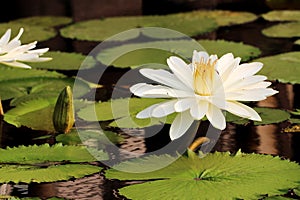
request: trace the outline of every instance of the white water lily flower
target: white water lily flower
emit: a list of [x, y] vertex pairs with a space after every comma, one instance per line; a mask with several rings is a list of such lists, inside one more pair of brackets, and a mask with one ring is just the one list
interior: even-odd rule
[[259, 101], [278, 92], [268, 87], [271, 83], [265, 81], [267, 77], [255, 74], [262, 68], [263, 64], [259, 62], [240, 64], [240, 57], [234, 58], [232, 53], [225, 54], [220, 59], [215, 55], [209, 55], [203, 51], [198, 52], [194, 51], [191, 65], [186, 63], [178, 57], [173, 56], [166, 60], [171, 71], [150, 69], [146, 68], [140, 70], [140, 73], [146, 77], [160, 84], [161, 85], [155, 85], [144, 83], [139, 83], [131, 87], [130, 91], [137, 96], [148, 98], [169, 98], [171, 99], [161, 103], [155, 104], [138, 113], [136, 118], [145, 118], [154, 117], [158, 118], [163, 117], [175, 112], [178, 113], [171, 126], [169, 135], [172, 140], [179, 138], [184, 134], [195, 120], [200, 120], [205, 116], [215, 128], [222, 130], [226, 128], [226, 122], [222, 110], [227, 111], [241, 117], [258, 121], [262, 120], [256, 111], [246, 105], [238, 101]]
[[0, 39], [0, 63], [14, 67], [27, 68], [32, 68], [28, 65], [21, 62], [42, 62], [51, 60], [52, 58], [45, 57], [41, 58], [38, 56], [40, 56], [49, 50], [49, 48], [46, 48], [33, 50], [36, 46], [37, 42], [36, 41], [28, 44], [22, 45], [21, 44], [20, 38], [25, 29], [21, 28], [17, 36], [10, 41], [9, 42], [11, 35], [11, 29], [8, 29], [5, 33]]

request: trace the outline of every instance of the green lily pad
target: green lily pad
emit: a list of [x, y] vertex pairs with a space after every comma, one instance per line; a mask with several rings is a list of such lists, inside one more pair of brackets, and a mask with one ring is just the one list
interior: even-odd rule
[[299, 78], [300, 70], [300, 52], [287, 52], [289, 53], [284, 53], [272, 56], [265, 57], [254, 60], [260, 62], [264, 63], [264, 66], [260, 72], [258, 72], [259, 74], [267, 76], [269, 80], [277, 80], [280, 82], [284, 83], [299, 84], [300, 82], [300, 76]]
[[71, 130], [71, 132], [67, 134], [60, 134], [56, 136], [56, 141], [66, 145], [74, 145], [85, 144], [87, 147], [89, 142], [90, 143], [97, 144], [97, 146], [101, 146], [103, 150], [105, 145], [112, 143], [117, 143], [123, 140], [122, 139], [121, 137], [117, 135], [117, 133], [110, 131], [90, 130], [81, 130], [80, 133], [80, 137], [78, 134], [77, 130]]
[[214, 19], [217, 22], [218, 26], [227, 26], [241, 24], [250, 22], [254, 21], [259, 17], [254, 14], [249, 12], [239, 12], [223, 10], [198, 10], [200, 11], [195, 11], [182, 13], [176, 14], [175, 15], [181, 18], [186, 19], [192, 18], [194, 19], [206, 17]]
[[52, 132], [56, 132], [53, 126], [52, 118], [54, 107], [56, 102], [56, 98], [51, 98], [53, 99], [37, 99], [25, 102], [20, 104], [16, 107], [6, 112], [4, 116], [4, 120], [8, 123], [9, 123], [17, 127], [24, 126], [29, 127], [34, 130], [44, 130]]
[[[35, 63], [28, 64], [34, 68], [48, 69], [55, 70], [70, 70], [87, 69], [92, 68], [96, 63], [95, 59], [92, 58], [94, 57], [89, 56], [85, 56], [81, 54], [77, 53], [73, 53], [54, 51], [49, 51], [42, 56], [47, 57], [51, 57], [52, 59], [51, 61]], [[84, 65], [82, 67], [81, 65], [84, 61]]]
[[[15, 108], [8, 110], [4, 115], [4, 120], [9, 123], [17, 127], [24, 126], [28, 127], [34, 130], [42, 130], [51, 132], [55, 132], [53, 124], [53, 115], [54, 109], [58, 96], [54, 97], [49, 97], [43, 98], [38, 94], [24, 99], [20, 99], [20, 101]], [[84, 101], [79, 101], [75, 100], [74, 103], [77, 106], [75, 112], [77, 112], [80, 107], [84, 107], [89, 104]]]
[[254, 58], [259, 56], [261, 53], [260, 49], [256, 47], [250, 45], [244, 44], [241, 42], [236, 42], [221, 40], [198, 40], [198, 41], [204, 48], [209, 54], [217, 54], [219, 58], [220, 57], [225, 54], [231, 52], [236, 57], [241, 57], [242, 61], [247, 61]]
[[69, 146], [60, 144], [56, 144], [52, 146], [48, 144], [44, 144], [44, 145], [22, 146], [4, 149], [0, 149], [1, 154], [0, 155], [0, 163], [9, 163], [32, 164], [42, 164], [42, 163], [46, 164], [50, 162], [67, 162], [65, 161], [74, 162], [91, 162], [96, 160], [88, 151], [85, 147], [81, 146]]
[[2, 165], [0, 169], [1, 179], [0, 177], [0, 182], [5, 183], [9, 182], [20, 183], [18, 182], [26, 183], [37, 182], [35, 183], [46, 182], [51, 182], [64, 180], [68, 180], [72, 178], [80, 178], [92, 174], [99, 172], [102, 169], [99, 167], [90, 165], [72, 164], [67, 165], [55, 165], [44, 168], [29, 166], [6, 165]]
[[0, 23], [0, 35], [3, 35], [6, 31], [8, 29], [12, 29], [12, 34], [11, 38], [15, 37], [19, 32], [20, 28], [24, 27], [24, 32], [21, 37], [20, 39], [22, 43], [22, 44], [30, 42], [39, 41], [45, 41], [54, 37], [58, 34], [57, 33], [54, 28], [48, 27], [37, 26], [24, 24], [18, 23], [10, 22], [8, 23]]
[[[14, 106], [19, 103], [38, 98], [44, 97], [46, 98], [57, 97], [59, 93], [62, 89], [68, 85], [73, 86], [75, 79], [73, 78], [67, 78], [63, 75], [55, 72], [49, 72], [41, 70], [36, 70], [12, 69], [5, 67], [0, 67], [0, 96], [2, 100], [5, 100], [15, 98], [10, 104]], [[91, 86], [88, 82], [77, 79], [78, 90], [76, 93], [76, 98], [90, 91]]]
[[[246, 44], [227, 41], [221, 40], [213, 41], [215, 40], [200, 40], [196, 42], [193, 42], [189, 40], [169, 40], [167, 41], [160, 41], [140, 43], [131, 44], [123, 45], [102, 50], [97, 56], [96, 59], [102, 63], [106, 65], [112, 65], [116, 67], [128, 67], [135, 68], [143, 66], [141, 65], [146, 65], [151, 68], [168, 68], [166, 65], [166, 60], [171, 56], [179, 56], [186, 60], [186, 61], [191, 60], [192, 54], [194, 50], [202, 51], [206, 50], [209, 54], [217, 54], [219, 57], [231, 51], [235, 56], [240, 56], [244, 62], [255, 57], [259, 56], [261, 52], [258, 48]], [[164, 65], [155, 65], [155, 63], [162, 64]], [[182, 46], [188, 47], [183, 49]]]
[[44, 70], [30, 69], [31, 70], [26, 69], [16, 68], [7, 67], [4, 65], [0, 64], [0, 79], [1, 81], [5, 81], [19, 79], [33, 78], [40, 77], [40, 78], [45, 77], [65, 77], [64, 75], [53, 71], [52, 72]]
[[145, 173], [138, 173], [143, 169], [170, 161], [172, 158], [165, 155], [159, 156], [152, 156], [136, 159], [122, 163], [106, 171], [106, 177], [110, 179], [129, 180], [144, 180], [144, 183], [130, 185], [119, 189], [120, 194], [125, 196], [130, 199], [149, 199], [153, 200], [166, 199], [222, 199], [226, 196], [226, 199], [257, 199], [262, 198], [262, 195], [279, 195], [291, 188], [296, 187], [299, 183], [298, 175], [300, 172], [300, 166], [296, 163], [286, 160], [282, 160], [278, 157], [273, 157], [269, 155], [249, 154], [238, 154], [233, 156], [228, 153], [221, 153], [217, 152], [206, 155], [203, 159], [197, 156], [181, 157], [169, 165], [163, 168]]
[[[92, 157], [86, 148], [81, 146], [63, 146], [58, 144], [51, 146], [48, 144], [38, 146], [37, 145], [29, 146], [22, 146], [4, 149], [0, 149], [1, 154], [0, 157], [0, 182], [5, 183], [12, 182], [17, 183], [21, 182], [25, 183], [36, 182], [38, 183], [43, 182], [50, 182], [62, 180], [67, 180], [71, 178], [78, 178], [98, 172], [102, 168], [86, 164], [79, 164], [77, 163], [97, 161], [93, 156]], [[102, 155], [106, 157], [106, 154], [102, 152]]]
[[175, 115], [171, 115], [165, 119], [164, 118], [138, 119], [135, 117], [137, 113], [150, 106], [153, 104], [158, 103], [166, 100], [164, 99], [148, 99], [132, 98], [128, 99], [127, 97], [123, 99], [118, 99], [107, 102], [98, 102], [93, 105], [89, 105], [81, 110], [77, 113], [79, 117], [87, 121], [104, 121], [115, 120], [108, 125], [113, 127], [130, 128], [140, 128], [160, 124], [163, 122], [166, 123], [172, 123], [173, 119], [174, 119]]
[[300, 45], [300, 39], [299, 39], [295, 41], [294, 44], [296, 45]]
[[298, 10], [274, 10], [272, 11], [271, 11], [262, 15], [262, 16], [265, 20], [272, 21], [300, 21], [300, 11]]
[[[163, 16], [141, 16], [119, 17], [106, 18], [101, 20], [92, 20], [80, 22], [74, 24], [66, 27], [60, 30], [63, 37], [80, 40], [95, 41], [103, 41], [112, 36], [127, 30], [139, 27], [159, 27], [171, 29], [181, 32], [190, 36], [197, 35], [215, 30], [218, 27], [214, 20], [206, 17], [196, 18], [187, 18], [183, 19], [175, 15], [165, 15]], [[143, 32], [143, 30], [137, 30], [134, 32], [132, 32], [121, 38], [116, 39], [122, 41], [130, 39], [135, 38], [142, 32], [148, 36], [149, 32]], [[174, 36], [161, 34], [150, 33], [150, 36], [156, 38], [164, 38], [169, 37], [173, 38]], [[177, 38], [179, 36], [175, 36]]]
[[18, 23], [23, 24], [36, 26], [51, 27], [59, 26], [68, 24], [72, 22], [72, 19], [68, 17], [62, 16], [34, 16], [32, 17], [22, 18], [15, 20], [11, 21], [11, 23]]
[[[127, 67], [136, 68], [148, 63], [154, 63], [163, 64], [166, 65], [167, 58], [173, 55], [177, 55], [186, 59], [191, 58], [193, 50], [204, 50], [196, 41], [184, 40], [170, 40], [166, 41], [160, 41], [140, 43], [131, 44], [123, 45], [116, 47], [105, 49], [100, 52], [95, 59], [106, 65], [112, 65], [116, 67]], [[182, 48], [182, 46], [186, 46], [188, 48]], [[153, 64], [154, 69], [157, 65]], [[159, 67], [163, 67], [162, 65]]]
[[283, 38], [287, 38], [300, 37], [300, 22], [292, 22], [290, 23], [283, 23], [276, 25], [274, 25], [268, 28], [262, 30], [262, 32], [265, 36], [270, 37]]
[[[262, 120], [263, 121], [254, 121], [254, 125], [263, 125], [279, 123], [287, 120], [290, 118], [290, 114], [287, 112], [283, 110], [270, 108], [255, 107], [254, 110], [261, 116]], [[226, 120], [227, 122], [231, 122], [237, 124], [246, 124], [250, 121], [244, 118], [241, 118], [228, 112], [226, 114]]]

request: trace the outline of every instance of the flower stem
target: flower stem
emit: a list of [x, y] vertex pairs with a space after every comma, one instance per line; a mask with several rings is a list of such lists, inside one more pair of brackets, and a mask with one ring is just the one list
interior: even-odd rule
[[198, 138], [194, 141], [193, 142], [189, 147], [189, 148], [191, 151], [195, 151], [199, 146], [205, 143], [210, 141], [209, 138], [205, 137], [200, 137]]

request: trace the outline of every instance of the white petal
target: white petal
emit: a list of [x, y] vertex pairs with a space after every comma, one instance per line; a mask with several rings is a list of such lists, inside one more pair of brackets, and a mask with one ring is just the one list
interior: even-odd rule
[[245, 109], [244, 106], [241, 106], [241, 103], [234, 101], [227, 101], [226, 106], [226, 110], [231, 113], [238, 116], [245, 118], [250, 118], [251, 116], [252, 115], [248, 112], [249, 111]]
[[196, 100], [193, 98], [184, 98], [182, 99], [177, 99], [179, 100], [175, 103], [174, 107], [176, 112], [182, 112], [187, 110], [190, 109], [191, 106], [196, 103]]
[[234, 60], [234, 57], [232, 53], [228, 53], [224, 55], [220, 58], [219, 59], [217, 63], [217, 70], [220, 75], [223, 75], [225, 71], [226, 71], [229, 66], [230, 68]]
[[174, 140], [180, 137], [187, 131], [194, 121], [194, 120], [190, 114], [189, 111], [185, 111], [185, 112], [178, 113], [172, 124], [170, 128], [170, 132], [169, 133], [171, 140]]
[[2, 37], [1, 36], [0, 43], [0, 49], [2, 49], [4, 45], [6, 45], [8, 42], [10, 38], [11, 34], [11, 29], [8, 29]]
[[208, 62], [207, 61], [209, 57], [208, 53], [204, 51], [199, 51], [198, 53], [195, 49], [193, 52], [192, 64], [193, 63], [199, 62], [198, 63], [201, 61], [202, 58], [204, 62]]
[[155, 104], [153, 105], [152, 105], [141, 111], [136, 115], [136, 118], [143, 119], [152, 117], [151, 114], [154, 108], [157, 108], [155, 107], [159, 106], [159, 104]]
[[261, 121], [261, 118], [257, 112], [253, 109], [248, 106], [247, 106], [244, 104], [237, 102], [237, 105], [238, 103], [240, 107], [248, 111], [248, 112], [250, 116], [248, 119], [254, 120], [257, 121]]
[[198, 101], [197, 104], [195, 104], [191, 105], [190, 113], [193, 118], [197, 120], [200, 120], [204, 117], [208, 110], [209, 103], [206, 101]]
[[226, 127], [226, 123], [225, 118], [221, 110], [217, 107], [211, 104], [210, 103], [208, 110], [207, 115], [206, 113], [207, 118], [214, 127], [220, 130], [224, 130]]
[[256, 76], [251, 76], [246, 78], [240, 77], [236, 77], [234, 78], [230, 76], [231, 78], [224, 83], [223, 87], [224, 87], [226, 91], [229, 91], [239, 89], [247, 86], [250, 85], [261, 82], [267, 79], [267, 77], [262, 75], [254, 75]]
[[167, 61], [169, 67], [177, 78], [189, 88], [193, 89], [193, 73], [189, 66], [181, 59], [177, 57], [173, 56], [171, 56]]
[[175, 98], [181, 98], [194, 97], [194, 93], [193, 92], [178, 90], [161, 86], [150, 90], [145, 91], [143, 94], [144, 97], [157, 97], [162, 96], [160, 97]]
[[[165, 86], [154, 85], [143, 83], [139, 83], [130, 87], [130, 91], [135, 95], [141, 97], [146, 97], [151, 98], [149, 97], [158, 98], [168, 98], [169, 96], [165, 94], [165, 89], [166, 90], [169, 89]], [[164, 93], [158, 94], [156, 96], [154, 95], [146, 95], [145, 93], [148, 91], [154, 90], [155, 89], [159, 89], [163, 90]]]
[[43, 62], [50, 61], [54, 58], [46, 57], [38, 57], [38, 58], [27, 60], [25, 61], [28, 62]]
[[[219, 60], [217, 63], [217, 67], [218, 71], [223, 81], [225, 84], [229, 79], [229, 82], [232, 78], [231, 74], [234, 69], [238, 67], [240, 62], [241, 58], [238, 57], [234, 59], [231, 61], [232, 62], [225, 65], [225, 63], [223, 63]], [[223, 68], [225, 68], [225, 70], [223, 69], [223, 71], [221, 70]], [[228, 61], [226, 60], [226, 62], [230, 62]], [[220, 71], [222, 71], [223, 72], [219, 72]], [[219, 66], [221, 65], [222, 67]]]
[[275, 94], [279, 92], [270, 88], [261, 88], [257, 89], [245, 90], [239, 92], [233, 93], [226, 93], [226, 100], [243, 101], [260, 101], [266, 99], [266, 97], [267, 97]]
[[151, 114], [153, 117], [160, 118], [168, 115], [175, 112], [174, 104], [178, 101], [176, 100], [170, 100], [172, 101], [167, 101], [158, 105], [158, 106], [153, 109]]
[[184, 84], [173, 74], [165, 70], [157, 70], [145, 68], [140, 70], [140, 73], [146, 77], [152, 80], [167, 86], [177, 89], [185, 90], [189, 90], [189, 88]]
[[45, 53], [50, 49], [48, 48], [44, 48], [40, 49], [30, 50], [26, 53], [36, 54], [41, 55]]
[[240, 65], [233, 71], [232, 76], [240, 75], [244, 77], [252, 76], [262, 69], [263, 65], [261, 62], [253, 62], [251, 63], [245, 63]]
[[253, 84], [248, 85], [242, 88], [245, 89], [252, 89], [265, 88], [269, 87], [272, 83], [270, 82], [265, 81], [261, 82]]
[[28, 65], [23, 63], [18, 62], [14, 61], [16, 62], [0, 62], [3, 64], [14, 67], [23, 68], [27, 69], [31, 69], [31, 66]]

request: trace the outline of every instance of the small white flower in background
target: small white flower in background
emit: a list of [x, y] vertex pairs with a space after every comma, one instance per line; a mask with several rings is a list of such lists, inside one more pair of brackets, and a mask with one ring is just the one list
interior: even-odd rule
[[11, 35], [11, 29], [8, 29], [2, 37], [1, 36], [0, 43], [0, 63], [14, 67], [25, 68], [32, 68], [28, 65], [21, 62], [42, 62], [51, 60], [53, 58], [49, 58], [45, 57], [41, 58], [38, 56], [40, 56], [49, 50], [49, 48], [46, 48], [33, 50], [36, 46], [37, 42], [36, 41], [28, 44], [22, 45], [21, 44], [20, 38], [24, 30], [25, 29], [21, 28], [17, 36], [10, 41], [9, 42]]
[[178, 57], [173, 56], [166, 60], [171, 72], [161, 69], [157, 70], [145, 68], [140, 70], [140, 73], [146, 77], [160, 84], [161, 85], [155, 85], [144, 83], [139, 83], [131, 87], [130, 91], [137, 96], [148, 98], [167, 98], [171, 99], [161, 103], [155, 104], [138, 113], [136, 118], [145, 118], [154, 117], [158, 118], [163, 117], [175, 112], [178, 113], [171, 126], [170, 131], [170, 136], [171, 140], [181, 137], [188, 129], [195, 120], [200, 120], [205, 116], [215, 128], [222, 130], [226, 128], [226, 122], [222, 110], [228, 111], [243, 118], [247, 118], [252, 120], [261, 121], [261, 118], [255, 110], [238, 101], [259, 101], [278, 92], [268, 87], [271, 83], [265, 81], [267, 77], [255, 74], [262, 68], [263, 64], [259, 62], [240, 64], [240, 57], [234, 58], [232, 53], [225, 54], [219, 60], [216, 55], [209, 55], [203, 51], [194, 51], [191, 65], [186, 63]]

